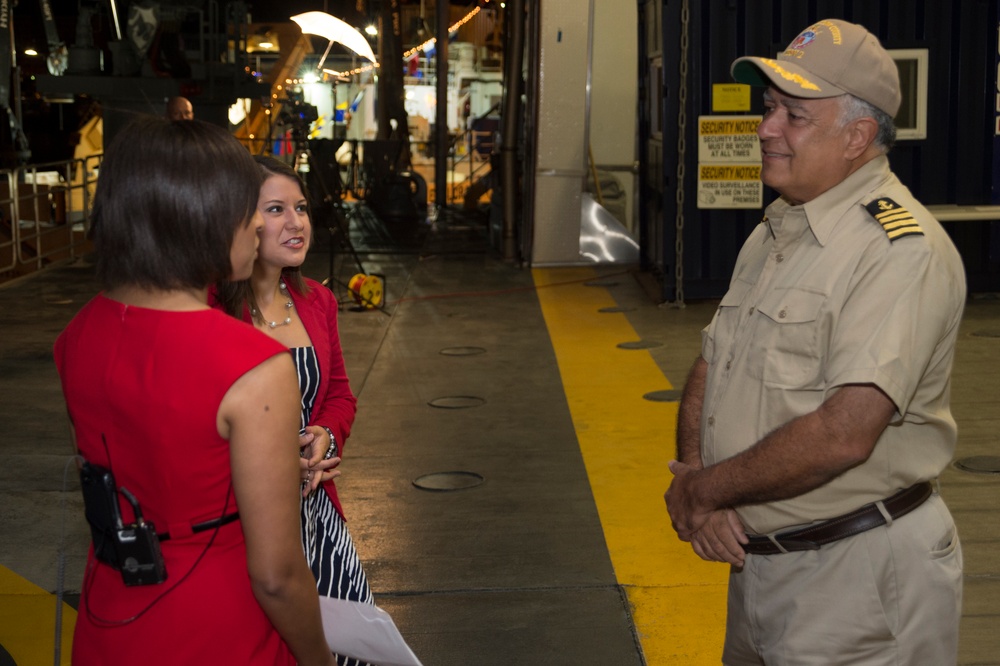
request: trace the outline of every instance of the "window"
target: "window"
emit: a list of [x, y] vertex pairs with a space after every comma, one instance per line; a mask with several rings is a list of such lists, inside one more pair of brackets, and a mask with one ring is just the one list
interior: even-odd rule
[[888, 51], [895, 61], [899, 71], [902, 99], [900, 109], [895, 119], [897, 130], [897, 140], [926, 139], [927, 88], [928, 68], [928, 49], [890, 49]]

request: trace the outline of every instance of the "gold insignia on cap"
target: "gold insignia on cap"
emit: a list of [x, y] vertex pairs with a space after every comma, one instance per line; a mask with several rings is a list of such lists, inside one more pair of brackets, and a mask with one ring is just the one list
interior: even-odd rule
[[780, 65], [778, 61], [766, 58], [761, 58], [760, 61], [767, 66], [784, 79], [795, 83], [805, 90], [821, 91], [819, 86], [798, 74], [787, 70]]
[[830, 31], [833, 43], [836, 45], [842, 45], [842, 37], [840, 27], [831, 21], [822, 21], [812, 28], [821, 25], [827, 27]]
[[908, 210], [889, 198], [880, 198], [871, 202], [864, 207], [882, 226], [891, 242], [903, 237], [910, 235], [924, 235], [924, 232]]

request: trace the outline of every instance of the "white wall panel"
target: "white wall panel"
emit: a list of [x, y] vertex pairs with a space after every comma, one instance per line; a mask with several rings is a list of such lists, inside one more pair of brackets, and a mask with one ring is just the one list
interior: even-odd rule
[[580, 253], [580, 232], [582, 197], [580, 178], [576, 176], [565, 176], [551, 175], [536, 178], [535, 217], [540, 223], [536, 224], [534, 237], [535, 249], [531, 263], [534, 266], [546, 266], [580, 264], [584, 263]]
[[[595, 0], [589, 135], [595, 162], [599, 165], [612, 165], [619, 167], [634, 164], [637, 158], [637, 62], [638, 56], [637, 33], [637, 3], [620, 0]], [[627, 198], [625, 227], [633, 229], [635, 177], [630, 173], [616, 170], [614, 174], [619, 180]]]
[[580, 202], [585, 174], [586, 156], [585, 136], [589, 25], [589, 0], [545, 0], [541, 5], [540, 45], [537, 138], [537, 158], [535, 174], [534, 233], [531, 264], [579, 263]]

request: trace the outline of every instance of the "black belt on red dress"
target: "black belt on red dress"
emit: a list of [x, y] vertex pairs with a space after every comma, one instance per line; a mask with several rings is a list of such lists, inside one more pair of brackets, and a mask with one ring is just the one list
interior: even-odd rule
[[[869, 503], [850, 513], [813, 525], [770, 536], [754, 535], [749, 537], [749, 543], [743, 545], [744, 552], [751, 554], [768, 555], [794, 551], [817, 550], [822, 546], [886, 524], [886, 519], [876, 503]], [[933, 490], [931, 482], [922, 482], [898, 492], [882, 501], [885, 511], [894, 520], [910, 512], [918, 507], [931, 496]]]
[[[191, 532], [196, 533], [220, 527], [236, 520], [240, 517], [238, 512], [234, 512], [218, 518], [191, 525]], [[171, 534], [167, 532], [156, 534], [160, 542], [166, 541], [171, 539]]]

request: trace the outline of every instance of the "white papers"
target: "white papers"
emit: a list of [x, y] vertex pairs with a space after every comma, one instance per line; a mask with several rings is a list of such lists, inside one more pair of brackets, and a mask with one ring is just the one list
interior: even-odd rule
[[422, 666], [399, 632], [389, 614], [374, 605], [320, 596], [320, 605], [325, 635], [331, 651], [339, 655], [348, 656], [380, 666]]

